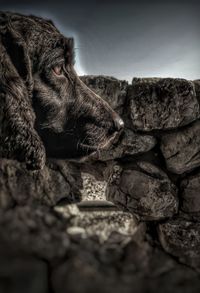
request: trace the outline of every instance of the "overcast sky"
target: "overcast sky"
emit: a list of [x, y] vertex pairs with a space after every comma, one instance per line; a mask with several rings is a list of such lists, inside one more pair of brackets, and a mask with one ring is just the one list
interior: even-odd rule
[[171, 0], [167, 1], [161, 0], [125, 0], [121, 1], [117, 0], [86, 0], [44, 1], [30, 0], [28, 1], [0, 0], [0, 9], [20, 12], [28, 14], [34, 14], [53, 19], [54, 22], [64, 35], [69, 36], [74, 36], [76, 44], [76, 68], [79, 74], [104, 74], [131, 81], [132, 77], [145, 77], [149, 76], [174, 77], [181, 77], [191, 79], [196, 79], [200, 78], [200, 19], [199, 15], [200, 7], [200, 1], [196, 0]]

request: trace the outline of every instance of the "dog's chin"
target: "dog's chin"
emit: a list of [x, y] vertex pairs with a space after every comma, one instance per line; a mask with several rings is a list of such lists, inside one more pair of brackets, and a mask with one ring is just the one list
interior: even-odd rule
[[102, 151], [109, 149], [113, 142], [118, 140], [120, 134], [118, 133], [120, 132], [115, 132], [112, 136], [103, 142], [102, 142], [97, 145], [91, 145], [80, 143], [79, 146], [80, 150], [82, 153], [82, 155], [78, 157], [69, 159], [70, 161], [83, 162], [84, 162], [90, 159], [94, 159], [98, 160]]
[[114, 141], [118, 138], [119, 134], [120, 133], [116, 132], [114, 134], [102, 142], [95, 145], [91, 145], [83, 143], [79, 143], [77, 148], [77, 143], [65, 146], [65, 147], [62, 145], [51, 148], [47, 147], [46, 149], [47, 155], [47, 157], [57, 159], [65, 159], [69, 161], [79, 162], [83, 162], [89, 159], [98, 159], [99, 155], [100, 155], [101, 151], [108, 149]]

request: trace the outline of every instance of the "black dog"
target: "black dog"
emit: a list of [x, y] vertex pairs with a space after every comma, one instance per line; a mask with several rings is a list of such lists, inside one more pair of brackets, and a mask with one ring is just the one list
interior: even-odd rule
[[35, 16], [26, 16], [14, 13], [0, 12], [0, 157], [14, 158], [25, 162], [31, 169], [38, 169], [43, 167], [46, 157], [69, 158], [79, 158], [90, 154], [106, 146], [115, 136], [117, 132], [123, 128], [123, 122], [117, 114], [111, 109], [109, 105], [87, 87], [78, 77], [73, 67], [74, 62], [73, 39], [64, 37], [57, 29], [52, 22]]

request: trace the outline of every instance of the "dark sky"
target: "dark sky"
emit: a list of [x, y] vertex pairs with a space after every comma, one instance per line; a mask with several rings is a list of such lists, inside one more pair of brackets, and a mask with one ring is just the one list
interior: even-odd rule
[[196, 0], [171, 0], [167, 1], [161, 0], [126, 0], [122, 1], [116, 0], [86, 0], [46, 1], [28, 0], [24, 1], [0, 0], [0, 6], [1, 10], [9, 10], [16, 11], [28, 14], [30, 13], [53, 19], [55, 23], [66, 36], [74, 36], [76, 43], [76, 50], [77, 60], [76, 67], [79, 74], [100, 74], [111, 75], [123, 79], [131, 80], [133, 76], [142, 77], [146, 76], [177, 77], [192, 79], [200, 78], [200, 1]]

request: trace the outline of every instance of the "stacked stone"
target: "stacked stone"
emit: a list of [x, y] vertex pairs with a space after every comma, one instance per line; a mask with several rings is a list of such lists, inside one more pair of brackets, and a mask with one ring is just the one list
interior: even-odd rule
[[126, 211], [130, 212], [137, 217], [139, 221], [151, 222], [157, 228], [157, 235], [164, 250], [176, 257], [182, 262], [192, 266], [200, 271], [200, 151], [200, 110], [199, 106], [200, 90], [200, 80], [190, 81], [182, 79], [164, 78], [134, 78], [131, 85], [113, 78], [84, 76], [84, 82], [106, 100], [115, 108], [125, 121], [125, 131], [118, 141], [114, 143], [110, 150], [101, 153], [99, 160], [109, 162], [105, 177], [108, 182], [106, 192], [107, 199]]

